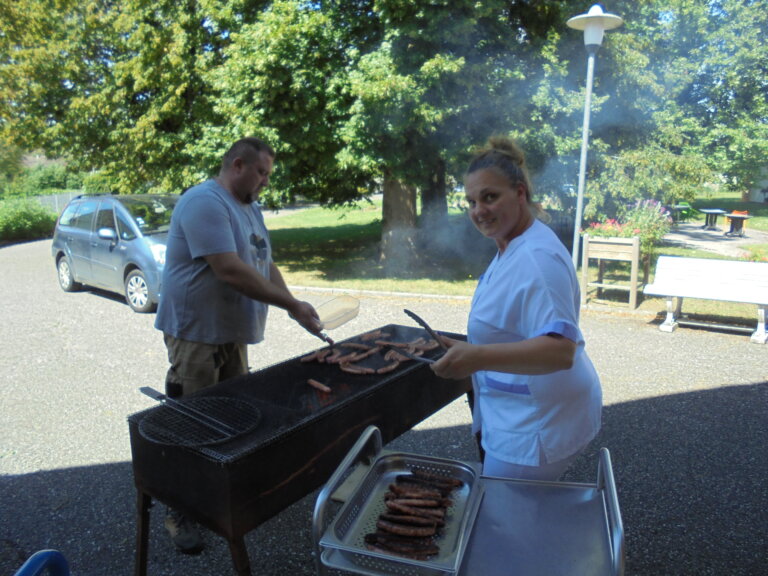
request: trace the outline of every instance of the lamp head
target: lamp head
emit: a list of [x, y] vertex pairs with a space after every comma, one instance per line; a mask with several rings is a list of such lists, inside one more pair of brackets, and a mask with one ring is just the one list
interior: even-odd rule
[[571, 18], [567, 21], [567, 25], [571, 28], [584, 31], [584, 40], [585, 46], [598, 48], [602, 43], [605, 30], [610, 30], [618, 27], [623, 24], [623, 19], [616, 15], [608, 13], [604, 13], [602, 8], [598, 3], [592, 6], [587, 14], [582, 14]]

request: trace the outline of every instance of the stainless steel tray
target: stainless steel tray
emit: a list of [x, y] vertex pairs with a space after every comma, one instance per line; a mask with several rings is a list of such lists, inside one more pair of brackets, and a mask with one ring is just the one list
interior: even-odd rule
[[[380, 576], [384, 574], [401, 574], [411, 576], [453, 576], [457, 573], [483, 494], [479, 465], [458, 461], [404, 453], [394, 452], [379, 455], [341, 508], [320, 539], [321, 560], [324, 566], [371, 576]], [[385, 511], [385, 495], [390, 484], [395, 482], [397, 474], [405, 474], [417, 470], [461, 480], [464, 485], [451, 493], [452, 505], [448, 508], [445, 524], [435, 541], [439, 548], [439, 553], [429, 560], [421, 561], [371, 551], [366, 548], [364, 538], [367, 533], [376, 531], [376, 522], [380, 514]]]

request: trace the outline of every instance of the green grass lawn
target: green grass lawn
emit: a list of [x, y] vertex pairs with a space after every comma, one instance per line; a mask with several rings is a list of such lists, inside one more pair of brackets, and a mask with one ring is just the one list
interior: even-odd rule
[[[378, 258], [381, 229], [381, 202], [377, 201], [340, 209], [313, 207], [293, 211], [289, 209], [265, 215], [273, 242], [275, 259], [289, 285], [327, 288], [460, 296], [472, 296], [478, 277], [488, 263], [489, 258], [478, 258], [471, 262], [434, 262], [427, 260], [395, 275], [385, 272]], [[754, 326], [756, 308], [752, 305], [693, 300], [687, 300], [682, 311], [694, 317], [715, 318]], [[717, 207], [727, 210], [748, 210], [754, 217], [748, 221], [748, 229], [768, 231], [768, 204], [739, 202], [736, 198], [724, 196], [697, 201], [693, 204], [695, 208]], [[662, 245], [657, 254], [710, 258], [723, 258], [715, 253]], [[662, 315], [666, 307], [663, 298], [644, 298], [640, 295], [638, 311]], [[627, 292], [606, 291], [600, 303], [618, 310], [626, 309]], [[629, 266], [618, 262], [613, 271], [616, 280], [629, 279]], [[462, 213], [451, 214], [451, 225], [456, 226], [467, 217]], [[768, 244], [755, 244], [752, 249], [768, 255]], [[650, 282], [653, 278], [654, 261], [650, 268]], [[591, 268], [590, 274], [593, 278], [597, 271]]]
[[[394, 274], [387, 272], [379, 261], [379, 243], [381, 235], [381, 201], [350, 208], [334, 209], [312, 207], [292, 212], [288, 210], [265, 216], [274, 248], [274, 258], [289, 285], [394, 292], [402, 292], [468, 296], [473, 292], [477, 276], [485, 267], [479, 262], [463, 262], [450, 266], [439, 265], [427, 259], [411, 268]], [[454, 222], [467, 216], [454, 214], [450, 216]]]

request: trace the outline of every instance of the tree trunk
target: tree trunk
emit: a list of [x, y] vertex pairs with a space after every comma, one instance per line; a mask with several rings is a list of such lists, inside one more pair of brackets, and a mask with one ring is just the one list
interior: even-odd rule
[[422, 192], [422, 210], [420, 228], [427, 231], [440, 229], [446, 223], [448, 210], [447, 206], [446, 175], [445, 163], [441, 160], [439, 160], [434, 172]]
[[385, 174], [383, 185], [382, 233], [380, 259], [387, 273], [395, 273], [408, 270], [417, 257], [415, 246], [416, 222], [416, 193], [413, 187], [404, 185], [389, 174]]
[[420, 230], [419, 245], [423, 247], [424, 251], [433, 255], [444, 252], [446, 248], [455, 244], [456, 240], [456, 231], [448, 228], [448, 213], [446, 187], [445, 163], [440, 160], [422, 192], [421, 196], [422, 208], [419, 226]]

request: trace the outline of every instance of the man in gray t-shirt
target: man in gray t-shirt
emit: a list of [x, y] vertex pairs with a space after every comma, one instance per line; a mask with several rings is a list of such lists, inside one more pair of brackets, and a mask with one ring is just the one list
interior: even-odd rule
[[[244, 138], [234, 143], [224, 156], [218, 177], [191, 188], [182, 195], [173, 212], [168, 239], [161, 297], [154, 327], [163, 332], [170, 364], [166, 379], [166, 395], [177, 398], [231, 377], [248, 373], [247, 345], [260, 342], [263, 338], [268, 305], [284, 308], [294, 320], [311, 333], [321, 337], [321, 327], [316, 311], [309, 303], [297, 300], [290, 292], [279, 270], [272, 260], [271, 245], [261, 212], [256, 202], [262, 189], [268, 184], [275, 156], [271, 146], [256, 138]], [[169, 511], [165, 524], [181, 552], [196, 553], [202, 550], [202, 541], [196, 527], [175, 511]]]

